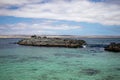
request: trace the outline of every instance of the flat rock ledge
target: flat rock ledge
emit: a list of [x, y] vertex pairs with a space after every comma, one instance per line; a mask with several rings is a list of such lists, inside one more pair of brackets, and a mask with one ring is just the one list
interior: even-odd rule
[[80, 40], [65, 38], [67, 39], [61, 38], [51, 38], [45, 37], [35, 36], [31, 36], [31, 38], [25, 39], [20, 40], [17, 44], [21, 45], [32, 46], [39, 46], [52, 47], [61, 47], [74, 48], [82, 48], [85, 44], [86, 46], [86, 42], [84, 40]]
[[116, 52], [120, 52], [120, 43], [110, 43], [109, 45], [105, 47], [106, 52], [107, 51]]

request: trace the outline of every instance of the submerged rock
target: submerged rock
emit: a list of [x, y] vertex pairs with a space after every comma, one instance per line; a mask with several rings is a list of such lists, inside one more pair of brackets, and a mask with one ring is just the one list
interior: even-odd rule
[[120, 68], [114, 68], [118, 71], [120, 71]]
[[59, 53], [61, 54], [55, 53], [54, 56], [60, 56], [58, 57], [63, 56], [69, 58], [73, 58], [74, 57], [78, 58], [82, 57], [82, 56], [78, 54], [66, 53]]
[[114, 76], [108, 75], [110, 76], [107, 76], [101, 80], [114, 80]]
[[82, 69], [81, 72], [85, 74], [90, 76], [95, 75], [99, 73], [100, 73], [100, 71], [95, 69]]
[[110, 44], [106, 47], [105, 48], [106, 51], [119, 52], [120, 52], [120, 43], [112, 43]]
[[15, 55], [5, 55], [7, 56], [4, 55], [2, 56], [0, 56], [0, 58], [7, 59], [16, 59], [19, 58]]
[[83, 40], [67, 39], [59, 38], [51, 38], [43, 37], [31, 36], [31, 38], [27, 39], [23, 39], [18, 42], [18, 44], [22, 45], [35, 46], [40, 46], [53, 47], [65, 47], [74, 48], [83, 47], [83, 45], [86, 45], [86, 42]]

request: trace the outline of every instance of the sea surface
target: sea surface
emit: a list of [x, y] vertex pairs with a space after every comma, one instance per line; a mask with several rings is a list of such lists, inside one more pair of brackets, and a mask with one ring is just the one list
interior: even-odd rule
[[120, 80], [120, 53], [116, 53], [112, 52], [104, 51], [104, 47], [110, 43], [111, 42], [119, 42], [120, 44], [120, 39], [113, 39], [109, 38], [99, 39], [95, 38], [93, 39], [87, 38], [82, 39], [85, 40], [88, 44], [86, 48], [69, 48], [49, 47], [44, 47], [26, 46], [22, 46], [14, 43], [20, 40], [21, 39], [0, 39], [0, 80]]

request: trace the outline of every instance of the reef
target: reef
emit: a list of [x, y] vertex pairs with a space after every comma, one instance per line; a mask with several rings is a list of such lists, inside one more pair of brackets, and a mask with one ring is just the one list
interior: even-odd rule
[[105, 47], [105, 50], [108, 51], [116, 52], [120, 52], [120, 43], [110, 43], [109, 45]]
[[81, 72], [85, 74], [90, 76], [95, 75], [99, 73], [100, 73], [100, 71], [95, 69], [90, 69], [92, 68], [88, 69], [82, 69]]
[[43, 37], [42, 37], [34, 35], [35, 36], [31, 36], [31, 38], [29, 38], [23, 39], [16, 43], [20, 45], [33, 46], [38, 46], [53, 47], [61, 47], [76, 48], [82, 48], [85, 44], [86, 46], [86, 42], [84, 40], [80, 40], [67, 38], [55, 38], [45, 37], [47, 36]]

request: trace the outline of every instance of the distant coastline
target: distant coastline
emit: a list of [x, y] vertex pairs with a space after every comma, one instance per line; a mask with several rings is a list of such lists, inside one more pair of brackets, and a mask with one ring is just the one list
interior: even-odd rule
[[[63, 38], [120, 38], [120, 36], [99, 36], [95, 35], [91, 36], [86, 36], [72, 35], [37, 35], [39, 36], [43, 36], [52, 37], [56, 37], [60, 38], [58, 37]], [[30, 38], [32, 36], [30, 35], [0, 35], [0, 38]]]

